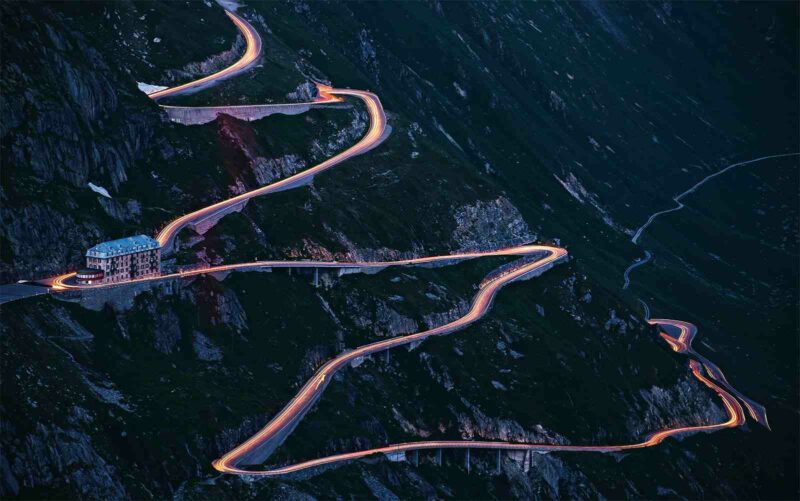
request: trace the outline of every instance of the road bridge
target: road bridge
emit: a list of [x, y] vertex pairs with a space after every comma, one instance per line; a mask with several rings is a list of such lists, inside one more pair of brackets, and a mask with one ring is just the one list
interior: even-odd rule
[[249, 105], [233, 106], [187, 107], [175, 106], [161, 106], [171, 121], [185, 125], [199, 125], [213, 122], [220, 115], [224, 114], [245, 121], [255, 121], [275, 114], [290, 115], [296, 115], [304, 113], [313, 108], [327, 107], [338, 101], [323, 100], [318, 102]]

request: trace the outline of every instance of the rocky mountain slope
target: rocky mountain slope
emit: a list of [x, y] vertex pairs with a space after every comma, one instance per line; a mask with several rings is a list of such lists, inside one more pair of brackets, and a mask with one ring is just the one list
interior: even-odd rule
[[[253, 201], [200, 237], [185, 229], [172, 264], [239, 262], [256, 258], [369, 259], [432, 254], [523, 239], [561, 243], [573, 256], [568, 264], [502, 291], [487, 319], [465, 331], [346, 370], [270, 462], [280, 463], [389, 443], [427, 438], [528, 440], [578, 444], [634, 441], [661, 427], [721, 420], [721, 403], [643, 321], [638, 298], [646, 300], [655, 313], [698, 323], [702, 351], [720, 365], [738, 388], [768, 407], [774, 431], [748, 427], [673, 441], [627, 455], [504, 455], [497, 474], [494, 454], [473, 452], [469, 475], [461, 452], [445, 452], [442, 467], [421, 454], [419, 466], [376, 458], [301, 478], [254, 482], [216, 474], [209, 463], [261, 427], [321, 363], [344, 349], [445, 322], [459, 314], [484, 276], [505, 261], [494, 258], [445, 268], [389, 270], [375, 275], [323, 276], [317, 289], [303, 273], [235, 274], [220, 282], [211, 277], [96, 295], [71, 303], [47, 297], [2, 306], [1, 492], [3, 496], [104, 498], [511, 497], [780, 497], [797, 497], [797, 214], [797, 159], [788, 159], [733, 172], [697, 194], [687, 209], [651, 227], [639, 247], [630, 242], [631, 233], [676, 193], [736, 160], [798, 150], [796, 4], [643, 4], [382, 3], [348, 4], [256, 3], [239, 8], [263, 36], [265, 55], [248, 74], [179, 101], [184, 104], [302, 101], [312, 78], [374, 91], [382, 98], [393, 133], [383, 145], [316, 178], [312, 186]], [[3, 25], [0, 274], [4, 282], [55, 274], [79, 265], [84, 249], [100, 240], [156, 230], [178, 215], [317, 163], [356, 141], [366, 128], [367, 114], [358, 102], [250, 123], [227, 117], [200, 127], [172, 125], [136, 84], [173, 84], [225, 64], [243, 45], [219, 6], [211, 2], [17, 3], [1, 4]], [[654, 251], [655, 261], [636, 270], [632, 289], [622, 291], [622, 272], [645, 248]]]

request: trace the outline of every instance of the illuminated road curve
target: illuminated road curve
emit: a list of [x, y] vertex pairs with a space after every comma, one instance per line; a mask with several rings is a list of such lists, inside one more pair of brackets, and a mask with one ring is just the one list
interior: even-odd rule
[[257, 61], [261, 54], [262, 46], [261, 38], [257, 31], [244, 19], [233, 12], [225, 10], [226, 14], [234, 23], [245, 38], [246, 46], [245, 52], [239, 60], [232, 65], [222, 70], [194, 81], [148, 94], [150, 98], [156, 100], [166, 97], [188, 94], [209, 86], [221, 80], [238, 74], [248, 69]]
[[[197, 125], [211, 122], [223, 113], [247, 121], [257, 120], [276, 113], [291, 115], [302, 113], [316, 106], [340, 102], [341, 98], [321, 92], [319, 97], [311, 102], [251, 105], [198, 106], [193, 107], [160, 105], [170, 118], [170, 120], [187, 125]], [[154, 100], [171, 96], [177, 96], [194, 92], [220, 81], [248, 70], [256, 63], [262, 52], [262, 42], [259, 34], [246, 20], [234, 13], [226, 10], [226, 13], [242, 34], [246, 42], [246, 50], [242, 57], [232, 65], [218, 72], [178, 86], [149, 93], [148, 97]]]
[[[488, 251], [479, 255], [527, 255], [544, 254], [541, 258], [532, 262], [523, 262], [502, 274], [484, 282], [474, 297], [469, 311], [463, 316], [456, 320], [438, 327], [417, 333], [375, 342], [344, 353], [324, 364], [287, 405], [258, 433], [213, 463], [217, 470], [228, 473], [250, 473], [236, 467], [243, 461], [249, 464], [261, 463], [285, 440], [294, 428], [316, 402], [330, 382], [335, 373], [353, 361], [382, 351], [420, 341], [432, 336], [445, 335], [460, 330], [473, 323], [485, 315], [499, 289], [511, 282], [529, 277], [547, 270], [554, 264], [568, 256], [564, 248], [530, 245], [495, 251]], [[265, 475], [286, 473], [315, 466], [303, 463], [285, 471], [266, 471], [259, 473]], [[408, 260], [404, 264], [415, 264], [418, 260]], [[455, 256], [444, 256], [436, 259], [451, 259]], [[468, 253], [467, 257], [479, 257]]]
[[685, 321], [677, 320], [653, 319], [647, 321], [652, 325], [669, 325], [679, 330], [679, 336], [674, 338], [662, 332], [661, 336], [675, 351], [689, 356], [697, 360], [703, 365], [710, 377], [719, 383], [728, 391], [737, 397], [745, 406], [753, 419], [768, 429], [770, 429], [765, 408], [760, 404], [748, 398], [732, 387], [719, 367], [704, 356], [694, 350], [692, 343], [697, 333], [697, 327], [693, 324]]
[[356, 144], [334, 156], [313, 167], [269, 185], [239, 195], [187, 214], [169, 223], [156, 237], [164, 252], [170, 252], [174, 237], [180, 230], [189, 225], [206, 219], [218, 217], [242, 205], [252, 198], [293, 188], [309, 183], [315, 175], [325, 171], [350, 158], [367, 152], [382, 142], [387, 136], [390, 130], [387, 126], [385, 114], [379, 98], [375, 94], [365, 91], [346, 89], [336, 89], [317, 83], [321, 98], [328, 99], [332, 96], [345, 95], [359, 98], [366, 104], [370, 120], [369, 128], [365, 135]]
[[[191, 224], [196, 224], [204, 220], [218, 218], [240, 207], [251, 198], [292, 188], [309, 183], [314, 176], [352, 157], [363, 153], [373, 148], [386, 138], [390, 129], [386, 127], [386, 120], [383, 108], [378, 97], [370, 92], [346, 89], [334, 89], [325, 85], [317, 84], [319, 98], [312, 103], [296, 103], [296, 106], [307, 106], [313, 104], [333, 103], [343, 101], [336, 95], [347, 95], [359, 98], [366, 104], [370, 117], [370, 128], [362, 139], [355, 145], [316, 166], [272, 184], [214, 204], [183, 216], [171, 222], [156, 237], [162, 248], [162, 255], [172, 250], [173, 239], [180, 230]], [[246, 50], [242, 57], [234, 64], [218, 72], [185, 84], [151, 93], [149, 97], [155, 100], [165, 97], [190, 93], [247, 70], [258, 60], [262, 50], [261, 36], [246, 20], [234, 13], [226, 10], [226, 14], [233, 21], [246, 40]], [[216, 110], [225, 107], [201, 107], [197, 110]]]
[[[720, 396], [729, 417], [723, 423], [677, 427], [652, 433], [644, 441], [630, 444], [589, 445], [536, 444], [493, 441], [426, 441], [402, 443], [354, 452], [335, 455], [266, 470], [248, 470], [236, 466], [243, 463], [251, 464], [260, 462], [289, 435], [300, 419], [316, 401], [329, 383], [334, 373], [356, 358], [424, 339], [430, 336], [451, 333], [468, 325], [484, 315], [488, 309], [494, 296], [503, 285], [535, 270], [549, 260], [555, 261], [567, 254], [563, 249], [554, 249], [547, 257], [488, 282], [477, 293], [467, 314], [463, 317], [441, 327], [418, 333], [369, 344], [345, 353], [323, 365], [278, 415], [260, 431], [245, 442], [213, 463], [214, 468], [225, 473], [259, 476], [280, 476], [328, 465], [350, 461], [377, 454], [390, 454], [415, 450], [438, 449], [482, 449], [519, 450], [545, 452], [621, 452], [655, 446], [670, 437], [700, 432], [708, 432], [741, 425], [746, 420], [740, 403], [730, 393], [703, 374], [703, 365], [692, 359], [688, 364], [694, 376]], [[662, 333], [663, 337], [673, 346], [680, 345], [690, 347], [690, 341], [676, 339]], [[680, 328], [686, 323], [670, 320], [650, 321], [662, 325], [672, 325]], [[267, 446], [267, 451], [259, 452], [259, 447]]]

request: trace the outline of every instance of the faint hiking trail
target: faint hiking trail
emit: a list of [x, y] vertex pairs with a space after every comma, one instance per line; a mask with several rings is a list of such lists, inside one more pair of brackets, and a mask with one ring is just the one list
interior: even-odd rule
[[659, 216], [683, 209], [684, 205], [681, 201], [684, 197], [694, 192], [708, 181], [736, 167], [771, 159], [782, 158], [800, 155], [800, 153], [788, 153], [766, 156], [750, 160], [740, 162], [729, 165], [721, 170], [707, 176], [685, 191], [674, 197], [675, 207], [654, 213], [648, 219], [635, 233], [631, 240], [632, 243], [637, 244], [644, 231]]
[[639, 259], [635, 261], [625, 270], [624, 275], [624, 280], [623, 289], [627, 289], [630, 284], [630, 280], [629, 275], [632, 270], [649, 262], [652, 257], [652, 253], [645, 249], [645, 257]]
[[[694, 192], [708, 181], [736, 167], [771, 159], [782, 158], [794, 156], [800, 156], [800, 152], [766, 156], [753, 159], [732, 164], [714, 173], [707, 176], [685, 191], [672, 198], [676, 205], [675, 207], [657, 212], [651, 215], [648, 219], [635, 233], [630, 242], [638, 245], [640, 239], [643, 233], [654, 221], [658, 217], [662, 215], [681, 210], [685, 207], [681, 200], [686, 196]], [[652, 259], [653, 255], [651, 251], [645, 249], [645, 257], [636, 260], [624, 271], [623, 280], [623, 290], [627, 289], [630, 285], [630, 274], [632, 270], [647, 263]], [[649, 309], [647, 309], [647, 318], [649, 316]], [[641, 303], [647, 308], [647, 304]]]

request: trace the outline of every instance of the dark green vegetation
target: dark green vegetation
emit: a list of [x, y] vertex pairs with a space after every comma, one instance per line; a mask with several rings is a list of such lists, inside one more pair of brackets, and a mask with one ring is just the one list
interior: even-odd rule
[[[349, 259], [431, 254], [528, 235], [568, 247], [573, 260], [531, 281], [502, 290], [489, 316], [474, 327], [345, 371], [269, 463], [274, 464], [424, 437], [601, 443], [637, 441], [658, 428], [725, 419], [716, 396], [689, 376], [685, 359], [673, 353], [640, 318], [639, 296], [660, 316], [690, 320], [700, 327], [697, 349], [719, 364], [736, 388], [768, 407], [773, 432], [754, 426], [667, 442], [626, 456], [536, 454], [528, 473], [521, 459], [504, 458], [502, 475], [493, 475], [495, 454], [473, 452], [473, 471], [467, 476], [461, 452], [445, 452], [442, 468], [423, 453], [420, 468], [377, 458], [304, 478], [251, 483], [215, 474], [209, 463], [264, 424], [322, 362], [346, 348], [438, 324], [472, 295], [474, 285], [504, 260], [473, 261], [446, 268], [389, 270], [371, 276], [324, 277], [318, 290], [304, 273], [237, 274], [220, 283], [210, 277], [133, 294], [121, 292], [80, 305], [44, 298], [2, 306], [2, 490], [4, 497], [164, 498], [331, 497], [590, 497], [797, 498], [797, 346], [798, 164], [795, 158], [745, 166], [717, 178], [684, 201], [688, 208], [656, 220], [636, 247], [628, 234], [697, 180], [735, 161], [798, 150], [796, 4], [619, 4], [321, 3], [255, 3], [240, 10], [263, 36], [265, 57], [252, 72], [172, 104], [278, 103], [312, 77], [379, 94], [394, 132], [383, 145], [316, 178], [313, 186], [251, 201], [242, 213], [228, 216], [200, 240], [186, 229], [177, 263], [246, 261], [254, 258]], [[257, 165], [310, 166], [355, 142], [367, 125], [360, 103], [246, 124], [229, 118], [205, 126], [187, 127], [167, 123], [135, 82], [180, 84], [202, 65], [172, 72], [234, 47], [236, 31], [217, 5], [199, 2], [3, 3], [1, 269], [5, 281], [55, 274], [78, 264], [82, 250], [99, 240], [140, 232], [151, 234], [178, 215], [258, 184]], [[622, 292], [622, 271], [648, 248], [656, 260], [632, 272], [633, 287]], [[86, 187], [88, 181], [108, 188], [114, 200], [103, 199]]]

